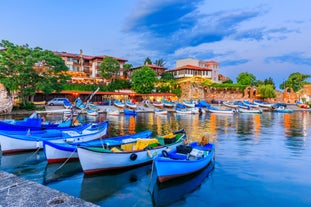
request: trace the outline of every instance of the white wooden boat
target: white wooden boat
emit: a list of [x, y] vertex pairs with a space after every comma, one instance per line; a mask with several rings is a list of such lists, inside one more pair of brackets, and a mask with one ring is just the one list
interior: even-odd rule
[[[184, 130], [183, 130], [167, 135], [173, 137], [165, 139], [165, 136], [152, 138], [148, 139], [140, 139], [133, 143], [123, 145], [123, 143], [120, 148], [110, 146], [109, 148], [103, 149], [103, 147], [88, 147], [78, 146], [78, 153], [81, 165], [84, 173], [87, 174], [93, 174], [107, 171], [125, 169], [133, 168], [151, 163], [156, 155], [162, 153], [163, 150], [173, 149], [177, 146], [183, 143], [184, 139], [186, 138], [186, 134]], [[164, 141], [167, 139], [168, 141]]]
[[77, 146], [104, 146], [110, 143], [126, 143], [125, 141], [131, 142], [136, 139], [143, 138], [147, 138], [151, 136], [152, 132], [152, 131], [147, 130], [145, 131], [130, 135], [119, 136], [115, 137], [111, 137], [102, 139], [92, 140], [86, 142], [84, 141], [73, 142], [69, 143], [65, 142], [45, 141], [43, 142], [44, 150], [48, 163], [53, 163], [69, 161], [76, 160], [78, 159]]
[[231, 110], [221, 109], [208, 109], [207, 108], [208, 112], [218, 114], [234, 114], [235, 112], [236, 111], [229, 109]]
[[159, 108], [163, 108], [164, 106], [165, 105], [161, 102], [155, 101], [151, 103], [153, 104], [152, 105], [155, 107]]
[[29, 130], [26, 134], [24, 131], [16, 132], [11, 132], [9, 133], [4, 131], [0, 131], [0, 141], [1, 149], [3, 154], [7, 154], [19, 152], [39, 150], [43, 148], [43, 140], [52, 141], [66, 142], [81, 141], [86, 141], [90, 140], [97, 139], [105, 135], [106, 135], [108, 126], [108, 121], [99, 123], [95, 123], [84, 125], [82, 127], [70, 130], [55, 130], [33, 131]]
[[227, 101], [224, 101], [222, 104], [227, 107], [230, 108], [235, 108], [235, 109], [239, 108], [239, 105], [234, 103], [235, 102], [231, 103]]
[[274, 104], [267, 102], [260, 101], [258, 100], [254, 100], [254, 104], [255, 104], [263, 108], [272, 108], [272, 107]]

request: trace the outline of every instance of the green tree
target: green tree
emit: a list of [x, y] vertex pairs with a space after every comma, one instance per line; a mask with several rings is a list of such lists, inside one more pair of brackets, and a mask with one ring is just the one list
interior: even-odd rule
[[123, 67], [124, 71], [123, 69], [123, 74], [124, 78], [128, 78], [128, 76], [129, 70], [134, 66], [131, 64], [124, 64]]
[[154, 64], [161, 67], [165, 67], [164, 66], [166, 63], [162, 57], [161, 59], [156, 60], [155, 59]]
[[243, 85], [251, 85], [251, 86], [255, 85], [256, 78], [253, 74], [245, 72], [242, 73], [241, 72], [237, 78], [237, 83]]
[[131, 87], [131, 85], [130, 81], [123, 79], [118, 78], [116, 79], [109, 84], [108, 83], [107, 89], [108, 87], [108, 91], [113, 91], [123, 89], [130, 89]]
[[227, 79], [229, 80], [224, 80], [226, 81], [222, 82], [223, 84], [230, 83], [228, 84], [233, 84], [233, 81], [231, 79]]
[[154, 85], [157, 80], [156, 74], [154, 70], [153, 70], [147, 66], [143, 66], [142, 68], [134, 71], [132, 75], [132, 88], [135, 92], [143, 94], [151, 93], [155, 86]]
[[100, 75], [105, 79], [109, 80], [109, 81], [115, 76], [116, 76], [120, 69], [120, 65], [118, 61], [111, 57], [105, 57], [101, 63], [100, 66]]
[[165, 72], [161, 74], [161, 78], [160, 81], [164, 82], [172, 80], [176, 80], [175, 79], [172, 73], [168, 72]]
[[[61, 91], [67, 81], [71, 78], [63, 72], [68, 70], [68, 69], [60, 57], [56, 55], [52, 52], [47, 50], [43, 50], [38, 47], [34, 48], [30, 48], [27, 44], [22, 46], [16, 45], [6, 40], [1, 40], [0, 47], [4, 48], [0, 52], [0, 82], [4, 85], [10, 97], [14, 91], [22, 101], [22, 105], [25, 106], [28, 101], [34, 97], [36, 91], [41, 90], [46, 94], [56, 91], [57, 92]], [[36, 70], [35, 68], [40, 68], [40, 70]]]
[[147, 57], [144, 62], [144, 65], [148, 64], [151, 65], [152, 63], [151, 59], [148, 57]]
[[258, 89], [259, 93], [260, 93], [262, 98], [275, 98], [276, 96], [275, 89], [274, 91], [274, 86], [270, 84], [266, 84], [268, 85], [260, 85]]
[[296, 73], [292, 73], [287, 80], [280, 84], [280, 88], [283, 89], [285, 89], [287, 87], [294, 88], [292, 89], [296, 92], [300, 90], [304, 85], [308, 83], [306, 80], [307, 79], [311, 77], [311, 76], [306, 74], [302, 74], [298, 72], [294, 72]]

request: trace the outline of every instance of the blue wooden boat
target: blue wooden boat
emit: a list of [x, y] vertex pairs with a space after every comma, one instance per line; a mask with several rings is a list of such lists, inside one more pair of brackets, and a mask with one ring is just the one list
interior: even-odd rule
[[273, 104], [268, 102], [266, 102], [259, 100], [254, 100], [254, 104], [255, 104], [261, 107], [266, 108], [272, 108]]
[[114, 100], [113, 102], [114, 106], [121, 108], [124, 108], [125, 106], [125, 104], [118, 100]]
[[277, 108], [273, 110], [274, 112], [283, 113], [291, 113], [295, 112], [291, 109], [288, 109], [280, 107]]
[[79, 109], [83, 109], [82, 110], [86, 108], [86, 106], [80, 98], [79, 96], [75, 101], [75, 107]]
[[187, 101], [185, 101], [184, 99], [183, 104], [189, 108], [194, 108], [195, 106], [195, 104], [193, 100]]
[[175, 103], [171, 101], [166, 100], [162, 100], [162, 102], [164, 106], [164, 107], [173, 108], [175, 105]]
[[245, 101], [244, 99], [243, 104], [252, 108], [259, 108], [259, 105], [258, 105], [246, 100]]
[[195, 104], [196, 107], [207, 108], [211, 107], [211, 105], [204, 100], [199, 100], [197, 104]]
[[91, 140], [98, 139], [106, 135], [108, 130], [108, 120], [103, 122], [95, 123], [83, 125], [84, 126], [77, 129], [65, 130], [55, 130], [33, 131], [29, 130], [26, 132], [21, 131], [17, 132], [8, 131], [0, 131], [0, 142], [2, 154], [8, 154], [12, 153], [39, 150], [43, 148], [43, 140], [51, 140], [63, 142], [87, 141]]
[[177, 108], [181, 109], [185, 109], [188, 107], [181, 103], [176, 103], [175, 106], [176, 110]]
[[128, 108], [135, 109], [137, 108], [137, 105], [128, 100], [127, 101], [126, 99], [125, 104]]
[[209, 143], [203, 146], [198, 143], [200, 142], [193, 142], [188, 145], [182, 145], [168, 152], [164, 150], [159, 156], [154, 159], [155, 167], [157, 174], [157, 178], [160, 183], [180, 177], [192, 174], [201, 170], [207, 166], [214, 158], [215, 149], [214, 145]]
[[67, 112], [72, 113], [68, 110], [55, 110], [53, 111], [42, 111], [35, 112], [28, 117], [23, 118], [25, 119], [19, 120], [13, 120], [15, 119], [9, 120], [1, 120], [0, 123], [0, 130], [9, 131], [22, 131], [26, 132], [28, 130], [34, 131], [35, 130], [56, 129], [59, 130], [66, 130], [71, 129], [77, 127], [72, 124], [72, 120], [73, 119], [69, 118], [60, 123], [53, 123], [42, 120], [44, 119], [38, 114], [47, 113], [63, 113], [65, 116], [65, 112]]
[[94, 147], [103, 146], [101, 147], [114, 146], [118, 146], [126, 143], [130, 143], [135, 141], [139, 138], [148, 138], [152, 135], [152, 131], [148, 130], [145, 131], [141, 132], [135, 134], [120, 136], [106, 138], [102, 139], [92, 140], [85, 142], [80, 141], [72, 142], [63, 142], [47, 141], [43, 141], [43, 144], [44, 150], [48, 163], [52, 163], [63, 162], [67, 160], [78, 160], [77, 146]]

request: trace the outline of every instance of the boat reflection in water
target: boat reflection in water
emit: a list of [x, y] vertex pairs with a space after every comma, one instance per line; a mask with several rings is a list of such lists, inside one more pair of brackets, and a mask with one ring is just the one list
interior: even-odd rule
[[152, 195], [153, 204], [156, 206], [166, 206], [182, 199], [190, 193], [198, 189], [204, 180], [214, 168], [214, 164], [215, 162], [214, 161], [210, 163], [210, 164], [200, 171], [196, 173], [169, 181], [162, 183], [156, 182], [156, 184], [154, 184]]
[[145, 166], [126, 171], [118, 172], [111, 172], [95, 176], [84, 176], [82, 183], [80, 194], [80, 198], [87, 201], [92, 202], [96, 202], [101, 201], [111, 196], [124, 188], [128, 184], [132, 183], [137, 182], [142, 179], [151, 174], [151, 165], [147, 165]]
[[45, 156], [43, 152], [41, 151], [38, 151], [34, 152], [29, 152], [19, 153], [4, 155], [0, 155], [1, 159], [0, 164], [2, 170], [10, 171], [11, 172], [15, 170], [21, 170], [23, 169], [39, 163], [45, 161]]
[[52, 182], [59, 181], [60, 179], [69, 177], [74, 175], [74, 174], [82, 172], [82, 168], [80, 162], [78, 161], [69, 161], [71, 162], [61, 163], [57, 163], [47, 164], [45, 168], [44, 173], [43, 184], [47, 184]]

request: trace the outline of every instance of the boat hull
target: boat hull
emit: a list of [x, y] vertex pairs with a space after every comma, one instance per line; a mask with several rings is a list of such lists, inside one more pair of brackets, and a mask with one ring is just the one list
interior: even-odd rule
[[145, 138], [150, 137], [150, 136], [152, 132], [148, 131], [149, 130], [146, 131], [131, 135], [127, 135], [118, 137], [107, 138], [103, 139], [95, 138], [96, 142], [91, 140], [84, 141], [72, 143], [70, 144], [66, 143], [52, 142], [44, 141], [43, 144], [44, 150], [48, 163], [55, 163], [67, 161], [72, 161], [77, 160], [79, 159], [77, 151], [77, 145], [91, 145], [89, 146], [104, 145], [109, 140], [117, 140], [133, 138]]
[[155, 167], [157, 172], [157, 176], [158, 180], [160, 183], [180, 177], [192, 174], [201, 170], [207, 166], [214, 158], [214, 154], [215, 150], [213, 145], [210, 151], [204, 150], [205, 154], [203, 158], [197, 159], [171, 159], [166, 157], [160, 156], [157, 157], [154, 162], [155, 162]]
[[90, 149], [83, 147], [78, 147], [78, 153], [80, 161], [84, 174], [91, 175], [89, 174], [94, 174], [102, 172], [133, 168], [151, 163], [157, 154], [161, 154], [163, 150], [167, 150], [176, 148], [176, 146], [181, 145], [186, 135], [184, 134], [179, 140], [181, 141], [169, 145], [152, 148], [147, 150], [133, 151], [112, 152], [110, 151], [94, 151]]
[[19, 134], [15, 135], [3, 133], [3, 131], [0, 135], [0, 139], [1, 149], [3, 154], [7, 154], [21, 152], [31, 151], [43, 149], [43, 141], [50, 141], [61, 142], [61, 143], [70, 141], [71, 142], [79, 142], [97, 139], [106, 135], [108, 127], [108, 121], [99, 124], [97, 130], [94, 126], [96, 125], [90, 125], [80, 133], [74, 130], [63, 131], [55, 130], [48, 130], [41, 134], [37, 134], [37, 132], [33, 132], [34, 134], [30, 131], [26, 134]]

